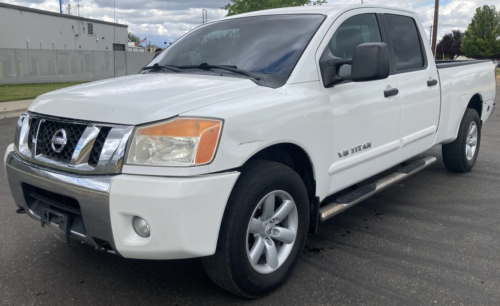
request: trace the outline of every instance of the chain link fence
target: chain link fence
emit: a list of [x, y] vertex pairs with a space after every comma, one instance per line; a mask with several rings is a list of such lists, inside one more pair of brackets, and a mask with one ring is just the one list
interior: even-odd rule
[[65, 82], [92, 81], [139, 73], [140, 69], [150, 62], [153, 58], [153, 53], [143, 53], [120, 51], [75, 51], [51, 50], [8, 49], [0, 49], [0, 84], [46, 83], [53, 82]]

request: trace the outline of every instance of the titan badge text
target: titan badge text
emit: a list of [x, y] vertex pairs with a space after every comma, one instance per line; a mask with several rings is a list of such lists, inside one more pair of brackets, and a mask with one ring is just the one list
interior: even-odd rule
[[346, 157], [350, 155], [350, 154], [354, 154], [368, 149], [372, 146], [371, 142], [367, 143], [362, 145], [356, 146], [352, 148], [339, 152], [338, 153], [339, 158]]

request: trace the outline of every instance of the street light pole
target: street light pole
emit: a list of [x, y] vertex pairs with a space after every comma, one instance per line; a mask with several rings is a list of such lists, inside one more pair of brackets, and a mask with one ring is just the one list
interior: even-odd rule
[[431, 24], [429, 31], [429, 43], [432, 47], [433, 28], [433, 27]]
[[208, 13], [207, 9], [202, 9], [202, 23], [204, 23], [208, 22]]

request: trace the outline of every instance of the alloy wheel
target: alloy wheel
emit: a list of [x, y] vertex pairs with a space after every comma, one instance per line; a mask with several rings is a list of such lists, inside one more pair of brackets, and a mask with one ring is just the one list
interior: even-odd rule
[[475, 121], [472, 121], [469, 127], [467, 135], [466, 144], [466, 156], [468, 160], [472, 160], [474, 158], [477, 147], [478, 139], [478, 129], [477, 125]]
[[262, 274], [268, 274], [277, 270], [288, 258], [292, 250], [297, 236], [298, 222], [298, 214], [296, 205], [293, 199], [287, 192], [279, 190], [271, 192], [261, 199], [254, 211], [248, 225], [246, 241], [246, 249], [248, 258], [253, 269]]

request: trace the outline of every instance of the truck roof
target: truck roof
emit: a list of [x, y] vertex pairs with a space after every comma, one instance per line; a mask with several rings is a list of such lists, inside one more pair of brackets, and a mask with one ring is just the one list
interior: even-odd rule
[[341, 5], [326, 5], [304, 6], [290, 7], [257, 11], [246, 13], [236, 15], [225, 18], [235, 18], [255, 16], [268, 15], [296, 14], [315, 14], [332, 15], [344, 11], [346, 11], [357, 8], [381, 8], [407, 12], [414, 13], [412, 10], [388, 6], [377, 5], [367, 4], [355, 4], [349, 5], [350, 4], [345, 4]]

